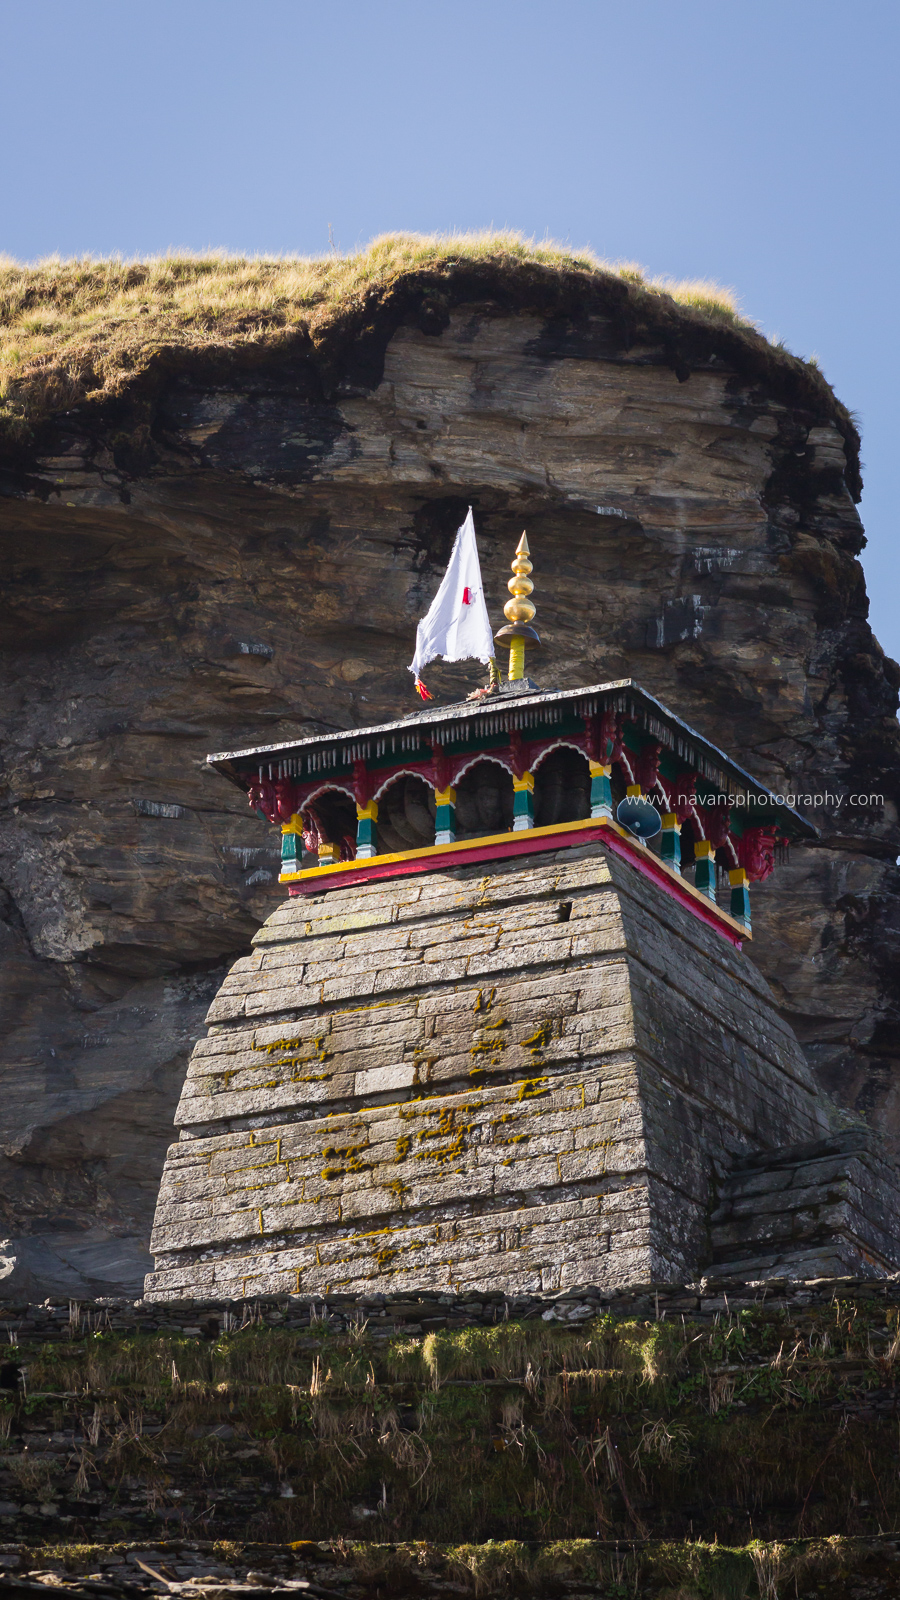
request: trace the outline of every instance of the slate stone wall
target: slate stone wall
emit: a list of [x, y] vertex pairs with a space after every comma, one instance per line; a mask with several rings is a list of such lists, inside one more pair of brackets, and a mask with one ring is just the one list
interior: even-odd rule
[[709, 1254], [707, 1218], [717, 1172], [742, 1153], [822, 1137], [829, 1118], [801, 1051], [751, 961], [629, 865], [594, 844], [494, 865], [445, 871], [383, 887], [377, 883], [282, 904], [256, 936], [254, 954], [235, 963], [209, 1012], [210, 1032], [195, 1048], [178, 1112], [181, 1137], [168, 1153], [152, 1243], [158, 1270], [147, 1279], [147, 1295], [163, 1298], [434, 1289], [535, 1293], [588, 1282], [607, 1289], [636, 1282], [684, 1280]]

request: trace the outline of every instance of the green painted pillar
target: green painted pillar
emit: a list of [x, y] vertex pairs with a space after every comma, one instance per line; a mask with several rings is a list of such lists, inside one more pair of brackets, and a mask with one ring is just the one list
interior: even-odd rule
[[697, 840], [694, 845], [695, 861], [695, 887], [714, 903], [716, 902], [716, 873], [714, 848], [709, 840]]
[[663, 813], [662, 818], [662, 831], [660, 839], [660, 855], [662, 860], [675, 871], [681, 873], [681, 842], [680, 838], [681, 826], [675, 813]]
[[748, 875], [743, 868], [729, 870], [729, 881], [731, 886], [730, 905], [730, 913], [732, 917], [741, 922], [749, 930], [751, 926], [751, 919]]
[[282, 824], [281, 864], [280, 879], [283, 880], [294, 876], [302, 870], [302, 817], [298, 814], [293, 814], [289, 823]]
[[377, 827], [378, 805], [374, 799], [363, 806], [357, 805], [357, 832], [356, 853], [357, 859], [367, 859], [378, 855]]
[[589, 766], [591, 782], [591, 818], [612, 816], [611, 766], [590, 760]]
[[454, 787], [449, 787], [444, 790], [435, 791], [436, 814], [435, 821], [435, 844], [447, 844], [455, 842], [456, 837], [455, 828], [455, 809], [456, 791]]
[[534, 774], [526, 771], [522, 776], [513, 778], [514, 800], [513, 831], [521, 831], [533, 828], [534, 824]]

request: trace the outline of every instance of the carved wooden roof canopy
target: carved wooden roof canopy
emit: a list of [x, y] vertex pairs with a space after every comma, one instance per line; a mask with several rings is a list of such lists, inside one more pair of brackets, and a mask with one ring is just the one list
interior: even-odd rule
[[[624, 679], [571, 690], [542, 692], [511, 685], [477, 700], [420, 710], [391, 723], [208, 755], [207, 762], [249, 795], [250, 803], [283, 833], [283, 881], [294, 892], [309, 893], [368, 880], [581, 843], [596, 836], [652, 873], [662, 868], [664, 887], [703, 901], [704, 921], [712, 903], [718, 923], [724, 914], [716, 904], [716, 882], [727, 872], [732, 892], [728, 921], [749, 932], [748, 884], [771, 874], [779, 847], [816, 837], [816, 830], [806, 819], [633, 680]], [[623, 795], [647, 798], [660, 812], [662, 830], [651, 847], [617, 824], [614, 801]], [[504, 785], [505, 827], [478, 826], [467, 787], [476, 781]], [[568, 816], [559, 822], [546, 799], [552, 773], [553, 795], [567, 791]], [[390, 798], [394, 811], [378, 817]], [[691, 885], [683, 877], [689, 866], [695, 875]], [[416, 847], [396, 850], [398, 839]]]

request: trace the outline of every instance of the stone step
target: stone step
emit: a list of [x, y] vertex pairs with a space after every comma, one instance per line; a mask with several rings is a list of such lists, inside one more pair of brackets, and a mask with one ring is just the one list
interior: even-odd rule
[[858, 1269], [883, 1274], [896, 1254], [896, 1239], [882, 1224], [895, 1214], [897, 1180], [881, 1157], [874, 1137], [866, 1129], [850, 1129], [822, 1140], [741, 1155], [721, 1177], [717, 1203], [710, 1214], [711, 1272], [722, 1277], [736, 1272], [750, 1279], [816, 1277]]

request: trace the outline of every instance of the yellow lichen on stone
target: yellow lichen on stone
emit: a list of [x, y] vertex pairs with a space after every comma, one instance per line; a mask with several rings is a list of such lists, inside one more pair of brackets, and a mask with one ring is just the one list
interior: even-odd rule
[[549, 1079], [545, 1077], [537, 1077], [530, 1079], [522, 1080], [516, 1085], [517, 1097], [520, 1101], [535, 1098], [548, 1092]]

